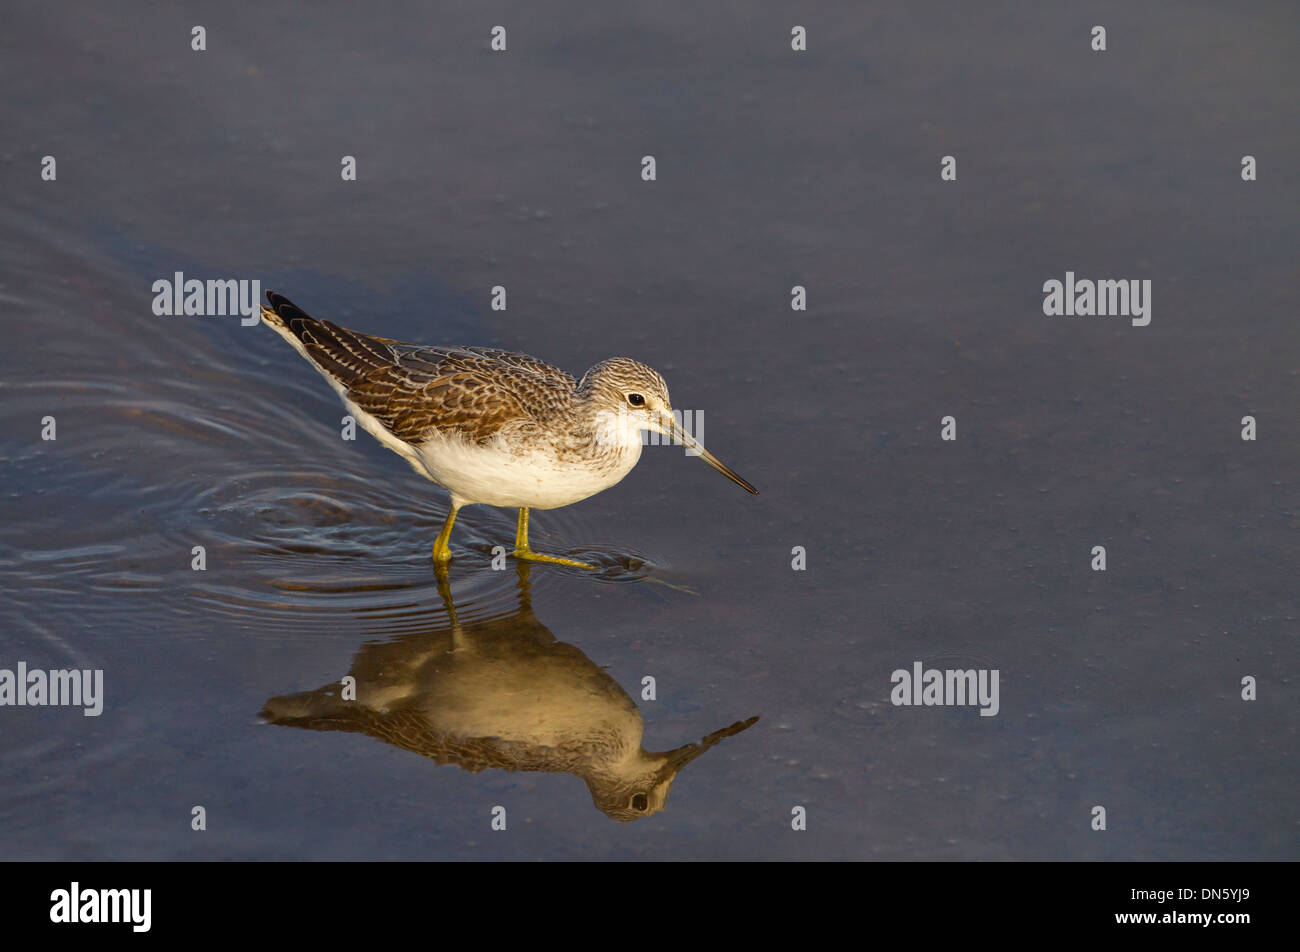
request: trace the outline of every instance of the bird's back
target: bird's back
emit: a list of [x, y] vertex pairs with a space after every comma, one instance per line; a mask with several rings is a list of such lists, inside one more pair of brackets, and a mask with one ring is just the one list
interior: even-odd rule
[[456, 436], [474, 443], [488, 443], [505, 425], [521, 421], [541, 423], [553, 415], [569, 410], [576, 382], [571, 375], [531, 356], [491, 348], [420, 346], [345, 329], [331, 322], [312, 318], [281, 295], [269, 291], [270, 306], [262, 309], [262, 318], [320, 371], [341, 396], [378, 422], [390, 435], [415, 447], [436, 436]]

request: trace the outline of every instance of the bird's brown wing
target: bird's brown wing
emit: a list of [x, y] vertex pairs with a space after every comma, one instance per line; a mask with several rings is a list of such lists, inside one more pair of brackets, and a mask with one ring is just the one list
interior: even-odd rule
[[282, 296], [269, 291], [270, 308], [263, 308], [264, 321], [292, 334], [318, 369], [343, 387], [349, 399], [398, 438], [419, 445], [435, 434], [456, 435], [475, 442], [486, 442], [513, 421], [537, 422], [566, 403], [576, 383], [570, 375], [534, 358], [505, 351], [472, 347], [422, 347], [357, 332], [311, 317]]

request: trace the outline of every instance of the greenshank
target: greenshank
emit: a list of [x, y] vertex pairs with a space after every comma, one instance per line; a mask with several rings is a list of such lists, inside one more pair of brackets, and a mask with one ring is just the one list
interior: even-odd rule
[[514, 555], [518, 559], [592, 569], [589, 563], [536, 553], [528, 545], [529, 510], [566, 507], [619, 483], [639, 461], [643, 431], [653, 431], [683, 446], [752, 494], [758, 491], [704, 448], [675, 418], [664, 378], [650, 367], [629, 358], [611, 358], [592, 366], [580, 380], [531, 356], [491, 348], [418, 346], [351, 330], [311, 317], [280, 294], [268, 292], [261, 319], [289, 342], [336, 390], [350, 414], [385, 446], [403, 456], [417, 472], [449, 491], [450, 511], [434, 545], [433, 560], [442, 567], [451, 560], [449, 538], [459, 510], [470, 503], [519, 509]]

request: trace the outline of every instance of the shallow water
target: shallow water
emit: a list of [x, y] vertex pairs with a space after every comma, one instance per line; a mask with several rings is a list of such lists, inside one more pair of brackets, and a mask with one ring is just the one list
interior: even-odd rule
[[[487, 53], [488, 21], [469, 4], [434, 12], [318, 3], [309, 15], [262, 3], [214, 11], [12, 8], [1, 42], [0, 247], [0, 666], [104, 669], [104, 712], [0, 706], [0, 858], [857, 858], [1296, 859], [1298, 356], [1297, 19], [1293, 6], [1104, 5], [1083, 15], [1047, 8], [812, 7], [808, 54], [788, 53], [789, 13], [769, 2], [711, 11], [676, 3], [635, 4], [622, 13], [567, 4], [501, 7], [511, 52]], [[680, 450], [652, 446], [623, 484], [573, 507], [533, 515], [539, 551], [603, 554], [600, 574], [537, 565], [521, 579], [490, 567], [492, 546], [511, 540], [515, 513], [471, 506], [458, 519], [449, 591], [441, 591], [428, 557], [447, 496], [366, 435], [340, 440], [341, 405], [319, 376], [270, 331], [229, 318], [155, 317], [151, 283], [174, 274], [259, 279], [318, 317], [404, 341], [493, 345], [534, 354], [575, 373], [610, 355], [631, 354], [663, 372], [678, 407], [705, 411], [707, 446], [763, 492], [753, 498]], [[592, 723], [643, 726], [646, 750], [669, 751], [759, 715], [682, 769], [662, 810], [633, 823], [611, 822], [572, 772], [469, 770], [358, 732], [290, 729], [265, 716], [270, 702], [445, 648], [458, 631], [568, 658], [613, 706]], [[1065, 274], [1153, 280], [1153, 322], [1044, 317], [1041, 285]], [[1000, 712], [892, 706], [890, 673], [914, 663], [1000, 671]], [[1108, 25], [1110, 50], [1087, 52], [1091, 23]], [[462, 684], [435, 665], [420, 691]], [[958, 156], [958, 182], [938, 181], [943, 154]], [[1236, 174], [1246, 152], [1259, 156], [1259, 182]], [[790, 311], [791, 285], [808, 287], [809, 311]], [[340, 156], [357, 156], [358, 181], [340, 181]], [[189, 50], [192, 24], [207, 26], [208, 51]], [[939, 441], [939, 418], [957, 417], [958, 441]], [[645, 153], [658, 157], [658, 182], [638, 178]], [[44, 154], [57, 156], [57, 182], [38, 178]], [[1244, 414], [1258, 418], [1259, 440], [1239, 439]], [[1095, 803], [1108, 809], [1106, 833], [1088, 828]], [[508, 286], [509, 310], [489, 308], [495, 284]], [[1238, 697], [1246, 675], [1260, 679], [1258, 701]], [[808, 831], [790, 831], [792, 807], [807, 808]], [[1107, 546], [1107, 572], [1088, 568], [1096, 544]], [[207, 832], [189, 829], [193, 805], [206, 807]], [[489, 827], [494, 806], [510, 817], [505, 835]], [[807, 549], [807, 571], [791, 571], [792, 547]], [[57, 440], [41, 440], [42, 417], [56, 417]]]

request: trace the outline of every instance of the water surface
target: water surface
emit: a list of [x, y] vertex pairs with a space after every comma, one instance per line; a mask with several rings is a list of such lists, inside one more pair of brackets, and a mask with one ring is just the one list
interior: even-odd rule
[[[792, 55], [785, 5], [621, 4], [618, 11], [569, 2], [531, 6], [318, 4], [111, 9], [92, 4], [11, 6], [0, 47], [0, 315], [0, 665], [103, 668], [106, 710], [0, 708], [0, 857], [11, 859], [959, 858], [1295, 859], [1299, 423], [1297, 419], [1297, 18], [1292, 4], [1220, 5], [816, 5], [800, 11], [810, 51]], [[616, 567], [597, 576], [542, 566], [531, 571], [525, 636], [556, 647], [644, 728], [644, 748], [667, 752], [759, 715], [682, 769], [661, 812], [613, 823], [572, 772], [464, 768], [358, 731], [293, 729], [273, 722], [267, 702], [335, 684], [354, 667], [439, 649], [457, 628], [522, 637], [519, 577], [490, 569], [491, 547], [513, 537], [514, 513], [473, 506], [459, 516], [449, 592], [441, 592], [428, 557], [447, 497], [369, 437], [340, 440], [341, 405], [319, 376], [270, 331], [231, 318], [155, 317], [151, 283], [175, 273], [260, 280], [321, 318], [404, 341], [493, 345], [534, 354], [572, 372], [623, 353], [660, 369], [679, 408], [705, 411], [707, 446], [762, 491], [753, 498], [680, 450], [653, 446], [622, 484], [577, 506], [533, 517], [538, 550], [607, 553]], [[1153, 322], [1044, 317], [1041, 285], [1070, 271], [1096, 278], [1151, 278]], [[932, 667], [1000, 670], [1000, 712], [891, 706], [890, 673], [919, 660]], [[509, 53], [487, 52], [489, 27], [508, 26]], [[1092, 23], [1108, 25], [1110, 50], [1088, 51]], [[1244, 153], [1259, 157], [1259, 182], [1239, 180]], [[939, 182], [939, 159], [957, 156], [958, 181]], [[341, 156], [357, 156], [358, 181], [340, 181]], [[938, 440], [942, 416], [957, 417], [958, 441]], [[644, 154], [657, 156], [658, 182], [639, 180]], [[792, 285], [808, 288], [808, 311], [790, 311]], [[1088, 569], [1093, 545], [1107, 546], [1107, 572]], [[1107, 832], [1088, 828], [1094, 804], [1108, 808]], [[189, 49], [193, 24], [207, 27], [207, 52]], [[1238, 697], [1246, 675], [1260, 679], [1258, 701]], [[207, 832], [190, 831], [193, 805], [207, 808]], [[1257, 417], [1259, 440], [1239, 439], [1244, 415]], [[492, 807], [507, 808], [508, 832], [490, 830]], [[56, 182], [38, 177], [45, 154], [58, 159]], [[808, 831], [790, 831], [793, 807], [807, 808]], [[508, 310], [488, 306], [496, 284], [508, 287]], [[57, 441], [39, 439], [44, 416], [56, 417]]]

